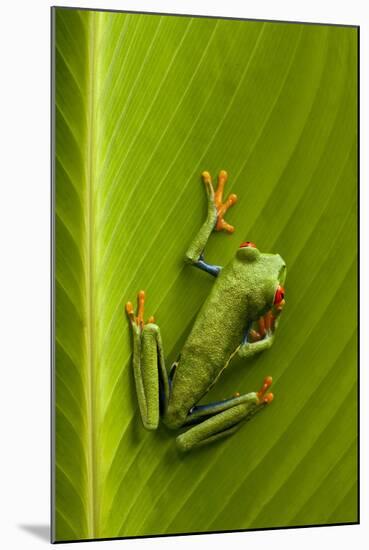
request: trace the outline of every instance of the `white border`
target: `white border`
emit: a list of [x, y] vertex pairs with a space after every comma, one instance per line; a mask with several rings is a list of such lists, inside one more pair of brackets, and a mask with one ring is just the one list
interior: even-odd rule
[[[251, 18], [348, 24], [361, 25], [361, 198], [362, 242], [365, 247], [368, 224], [365, 208], [368, 204], [367, 177], [367, 112], [369, 53], [369, 21], [364, 1], [339, 2], [332, 0], [260, 0], [242, 3], [236, 0], [150, 0], [90, 0], [51, 2], [44, 0], [20, 0], [2, 4], [0, 20], [1, 93], [0, 110], [1, 190], [0, 201], [0, 244], [1, 258], [0, 279], [1, 367], [0, 385], [1, 459], [0, 476], [0, 542], [5, 548], [30, 549], [45, 547], [47, 541], [31, 531], [45, 534], [49, 518], [49, 289], [50, 172], [49, 143], [50, 98], [49, 94], [50, 46], [50, 5], [58, 5]], [[127, 548], [157, 548], [161, 547], [196, 548], [231, 545], [235, 548], [262, 546], [266, 548], [302, 549], [334, 547], [338, 549], [361, 545], [369, 539], [368, 500], [367, 491], [368, 437], [368, 408], [364, 392], [368, 384], [368, 338], [363, 337], [361, 363], [362, 485], [361, 526], [352, 526], [272, 531], [89, 543], [108, 548], [118, 544]], [[362, 312], [369, 311], [368, 285], [364, 284], [361, 290]], [[368, 281], [368, 261], [362, 249], [362, 281]], [[366, 336], [366, 316], [362, 313], [362, 333]]]

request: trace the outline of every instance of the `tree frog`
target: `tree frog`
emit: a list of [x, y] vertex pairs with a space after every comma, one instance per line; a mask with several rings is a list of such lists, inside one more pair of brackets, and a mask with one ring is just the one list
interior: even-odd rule
[[144, 309], [145, 293], [142, 289], [138, 294], [137, 316], [131, 302], [125, 304], [133, 335], [133, 370], [140, 412], [144, 427], [151, 431], [157, 429], [160, 417], [169, 429], [184, 429], [175, 440], [180, 451], [187, 451], [229, 436], [272, 401], [273, 395], [269, 390], [273, 378], [267, 376], [259, 390], [241, 395], [237, 393], [228, 399], [204, 405], [198, 403], [216, 382], [235, 356], [247, 358], [271, 347], [284, 303], [284, 287], [286, 264], [279, 254], [261, 253], [252, 242], [243, 242], [228, 265], [224, 267], [208, 264], [204, 257], [205, 245], [213, 231], [233, 232], [235, 228], [224, 220], [224, 214], [238, 199], [233, 193], [223, 203], [223, 192], [228, 175], [223, 169], [218, 176], [217, 189], [214, 189], [210, 172], [201, 173], [208, 199], [207, 217], [186, 253], [187, 262], [211, 275], [215, 280], [211, 292], [201, 308], [191, 331], [178, 358], [167, 373], [160, 330], [153, 316], [144, 323]]

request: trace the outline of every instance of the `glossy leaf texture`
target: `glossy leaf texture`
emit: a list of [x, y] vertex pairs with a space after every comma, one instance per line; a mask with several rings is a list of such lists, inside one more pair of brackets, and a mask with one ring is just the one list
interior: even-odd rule
[[[55, 13], [55, 79], [56, 383], [55, 540], [63, 540], [357, 522], [357, 28], [88, 11], [56, 8]], [[215, 234], [208, 245], [207, 258], [218, 265], [227, 263], [242, 241], [253, 240], [261, 251], [280, 253], [287, 263], [286, 304], [273, 348], [251, 362], [235, 361], [207, 397], [208, 401], [258, 389], [265, 375], [273, 375], [275, 402], [230, 438], [186, 455], [177, 453], [173, 433], [161, 426], [157, 432], [145, 432], [140, 421], [131, 368], [131, 339], [124, 306], [142, 287], [147, 293], [146, 318], [153, 313], [161, 328], [168, 365], [175, 359], [203, 302], [211, 290], [212, 278], [184, 264], [184, 253], [205, 217], [206, 201], [200, 174], [205, 168], [215, 175], [222, 168], [229, 172], [228, 192], [237, 193], [239, 200], [226, 217], [236, 228], [234, 235]]]

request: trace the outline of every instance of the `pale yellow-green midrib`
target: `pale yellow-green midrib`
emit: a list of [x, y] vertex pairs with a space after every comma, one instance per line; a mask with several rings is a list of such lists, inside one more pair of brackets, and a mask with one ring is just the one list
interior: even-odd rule
[[95, 313], [96, 309], [95, 298], [95, 272], [96, 268], [95, 247], [95, 228], [94, 211], [95, 205], [94, 188], [96, 181], [96, 157], [95, 153], [96, 137], [96, 120], [97, 94], [96, 85], [97, 63], [96, 48], [99, 13], [89, 13], [87, 28], [88, 57], [87, 92], [87, 120], [85, 150], [86, 158], [86, 187], [85, 242], [85, 283], [86, 311], [86, 355], [87, 407], [86, 413], [87, 423], [87, 485], [86, 489], [87, 511], [87, 538], [98, 538], [99, 499], [98, 494], [98, 473], [99, 469], [98, 458], [97, 432], [98, 392], [98, 380], [96, 356], [96, 322]]

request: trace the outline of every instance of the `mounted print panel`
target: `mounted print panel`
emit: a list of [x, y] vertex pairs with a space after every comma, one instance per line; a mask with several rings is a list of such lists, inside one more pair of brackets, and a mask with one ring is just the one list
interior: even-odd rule
[[53, 8], [54, 359], [53, 364], [53, 542], [354, 523], [358, 523], [358, 356], [357, 234], [358, 222], [358, 27]]

